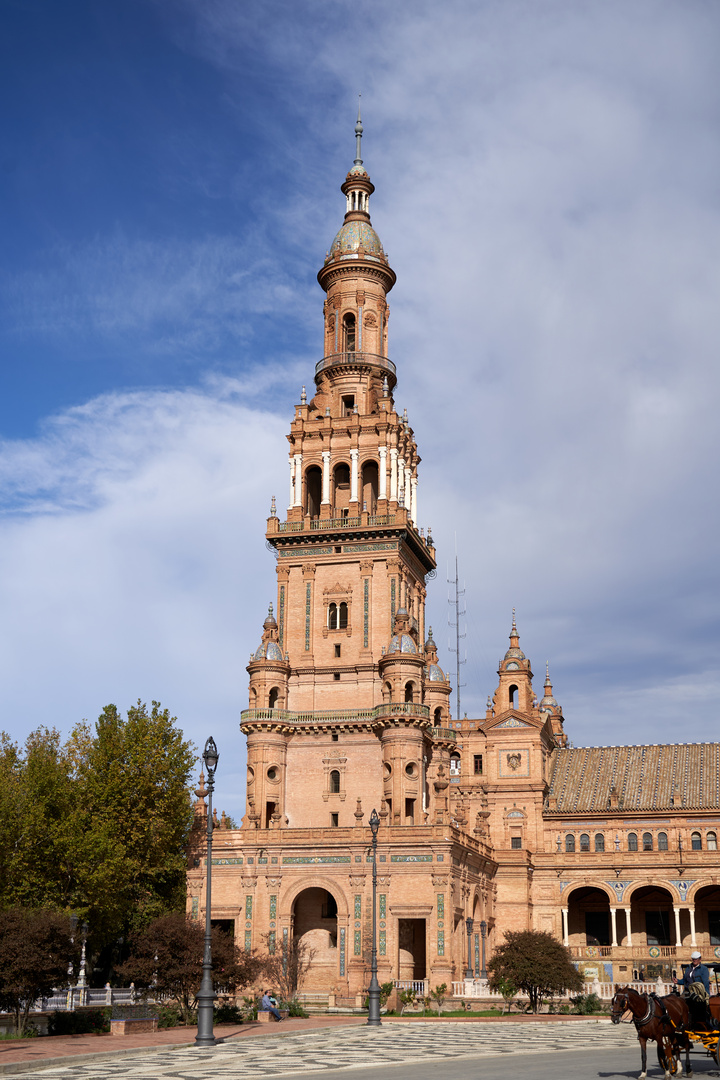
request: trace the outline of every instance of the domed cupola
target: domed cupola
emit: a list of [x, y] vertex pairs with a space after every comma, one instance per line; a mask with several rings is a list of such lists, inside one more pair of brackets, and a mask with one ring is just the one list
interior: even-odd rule
[[510, 647], [499, 664], [498, 673], [500, 680], [498, 688], [493, 696], [493, 711], [496, 716], [503, 713], [508, 709], [514, 709], [531, 714], [534, 709], [534, 695], [532, 689], [532, 675], [531, 664], [519, 646], [519, 633], [517, 629], [514, 608], [510, 636]]
[[418, 704], [422, 703], [422, 689], [425, 660], [424, 654], [419, 651], [410, 623], [410, 617], [405, 607], [400, 607], [396, 612], [393, 637], [379, 660], [379, 674], [384, 681], [383, 698], [389, 702], [412, 702]]
[[519, 647], [519, 634], [516, 626], [515, 611], [513, 608], [513, 619], [512, 628], [510, 634], [510, 645], [504, 657], [504, 662], [513, 661], [520, 661], [526, 659], [525, 655]]
[[263, 634], [261, 644], [255, 652], [253, 658], [255, 661], [264, 659], [278, 661], [282, 662], [284, 658], [281, 647], [278, 643], [278, 629], [276, 621], [273, 614], [273, 607], [271, 602], [268, 611], [268, 615], [265, 620], [263, 626]]
[[271, 709], [286, 708], [288, 679], [290, 670], [289, 659], [280, 646], [278, 626], [274, 617], [271, 603], [263, 627], [263, 633], [260, 645], [251, 657], [247, 670], [250, 675], [250, 686], [249, 703], [251, 709]]
[[409, 628], [409, 618], [407, 610], [401, 606], [396, 613], [395, 628], [395, 632], [386, 650], [388, 655], [395, 653], [418, 654], [418, 649], [416, 644], [410, 633], [406, 632]]
[[566, 746], [567, 738], [564, 732], [564, 718], [562, 714], [562, 709], [553, 695], [553, 688], [549, 676], [549, 663], [546, 662], [546, 679], [544, 685], [544, 695], [538, 706], [539, 713], [545, 718], [551, 719], [553, 733], [560, 746]]
[[424, 690], [423, 703], [428, 707], [433, 726], [440, 728], [447, 728], [450, 716], [449, 700], [451, 692], [451, 686], [449, 680], [439, 665], [438, 660], [437, 648], [432, 635], [432, 628], [429, 628], [428, 635], [424, 649], [426, 664], [424, 671]]
[[425, 654], [427, 662], [425, 669], [425, 675], [427, 681], [434, 682], [446, 682], [446, 677], [438, 662], [437, 648], [432, 635], [432, 627], [430, 627], [428, 633], [428, 637], [425, 643]]
[[558, 708], [558, 704], [552, 693], [553, 688], [549, 676], [549, 662], [546, 662], [546, 679], [544, 685], [544, 695], [539, 704], [539, 712], [554, 713]]

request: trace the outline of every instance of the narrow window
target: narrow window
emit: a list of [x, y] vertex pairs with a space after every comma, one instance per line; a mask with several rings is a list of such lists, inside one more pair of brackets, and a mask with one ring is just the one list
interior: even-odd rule
[[355, 399], [354, 395], [346, 395], [342, 397], [342, 410], [344, 416], [350, 416], [353, 412], [355, 404]]
[[708, 832], [706, 835], [707, 850], [713, 851], [717, 851], [717, 837], [715, 832]]
[[414, 824], [415, 804], [415, 799], [410, 798], [406, 798], [405, 803], [405, 814], [406, 824], [410, 825]]
[[571, 853], [575, 852], [575, 838], [573, 834], [567, 834], [565, 838], [565, 851]]
[[354, 352], [356, 348], [356, 322], [355, 315], [351, 313], [346, 313], [343, 318], [343, 328], [344, 352]]
[[331, 736], [332, 741], [336, 742], [339, 741], [339, 735], [337, 732], [333, 732]]
[[335, 672], [334, 671], [333, 676], [334, 681], [340, 681], [341, 675], [340, 677], [340, 672]]
[[605, 852], [605, 842], [603, 834], [595, 834], [595, 852]]
[[337, 605], [334, 603], [330, 603], [328, 607], [328, 628], [331, 630], [337, 629], [338, 621]]
[[338, 629], [346, 629], [348, 625], [348, 606], [346, 602], [341, 602], [339, 606], [338, 615]]
[[638, 851], [638, 840], [637, 835], [633, 831], [628, 834], [628, 851]]
[[580, 837], [580, 848], [581, 852], [590, 852], [590, 838], [589, 834], [582, 833]]
[[337, 659], [341, 656], [341, 645], [339, 644], [335, 644], [334, 649], [334, 654]]
[[330, 823], [331, 827], [339, 827], [339, 815], [336, 811], [336, 813], [331, 813], [330, 817], [331, 819]]
[[509, 704], [511, 708], [515, 708], [517, 704], [516, 696], [519, 688], [515, 685], [510, 685], [508, 692], [508, 696]]
[[405, 702], [409, 703], [413, 702], [413, 682], [408, 682], [405, 686]]
[[663, 832], [658, 833], [658, 850], [663, 851], [668, 851], [668, 838], [667, 833]]
[[278, 687], [272, 687], [269, 693], [268, 705], [270, 709], [274, 709], [277, 707], [277, 703], [279, 696], [280, 691]]
[[522, 849], [522, 840], [521, 836], [511, 836], [511, 849]]
[[645, 832], [643, 835], [643, 851], [653, 851], [653, 838], [651, 833]]
[[461, 760], [459, 755], [453, 754], [450, 759], [450, 776], [459, 776], [461, 769]]
[[483, 771], [483, 760], [482, 755], [474, 755], [473, 761], [474, 771], [474, 775], [481, 775]]
[[442, 713], [442, 707], [435, 708], [434, 717], [435, 726], [442, 726], [442, 722], [443, 718]]
[[330, 793], [340, 793], [340, 772], [337, 770], [332, 770], [330, 773]]
[[692, 850], [702, 850], [702, 838], [700, 832], [693, 832], [691, 836], [691, 846]]

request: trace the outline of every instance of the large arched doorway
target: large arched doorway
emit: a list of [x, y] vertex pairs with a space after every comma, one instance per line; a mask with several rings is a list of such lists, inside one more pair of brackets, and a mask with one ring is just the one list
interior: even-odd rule
[[334, 896], [323, 887], [312, 887], [304, 890], [298, 895], [293, 904], [292, 913], [294, 940], [306, 958], [310, 958], [310, 963], [302, 979], [302, 989], [307, 992], [324, 991], [337, 982], [339, 957], [338, 948], [338, 907]]
[[610, 949], [611, 943], [610, 904], [608, 895], [600, 888], [588, 886], [573, 890], [568, 899], [568, 939], [574, 955], [580, 956], [588, 955], [587, 949], [593, 950], [589, 955], [601, 955], [594, 950]]
[[713, 962], [720, 965], [720, 885], [712, 884], [698, 889], [694, 898], [694, 912], [695, 934], [697, 948], [701, 950], [703, 955], [703, 962]]

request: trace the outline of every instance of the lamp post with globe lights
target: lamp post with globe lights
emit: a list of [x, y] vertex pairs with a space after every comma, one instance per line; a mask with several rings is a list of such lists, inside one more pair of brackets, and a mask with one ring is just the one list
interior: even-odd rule
[[202, 980], [198, 994], [198, 1025], [195, 1046], [212, 1046], [217, 1043], [213, 1033], [213, 1013], [215, 997], [212, 976], [211, 925], [211, 882], [213, 822], [212, 807], [212, 795], [214, 788], [214, 777], [219, 755], [214, 740], [211, 736], [207, 741], [202, 755], [206, 770], [208, 798], [207, 831], [206, 903], [205, 931]]
[[377, 934], [376, 911], [377, 881], [377, 838], [379, 823], [379, 818], [377, 811], [373, 809], [369, 821], [372, 837], [372, 940], [371, 963], [371, 979], [368, 997], [368, 1026], [380, 1026], [382, 1022], [380, 1015], [380, 987], [377, 977]]

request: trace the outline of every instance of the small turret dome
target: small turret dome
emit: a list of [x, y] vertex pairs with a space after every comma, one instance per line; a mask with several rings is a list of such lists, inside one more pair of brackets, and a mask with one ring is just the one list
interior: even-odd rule
[[273, 606], [270, 602], [268, 609], [268, 614], [263, 624], [264, 631], [265, 630], [277, 629], [277, 624], [273, 614]]
[[396, 653], [417, 654], [418, 650], [413, 638], [408, 634], [396, 634], [393, 637], [387, 650], [388, 654]]
[[253, 659], [256, 660], [266, 660], [284, 661], [282, 650], [276, 642], [270, 641], [261, 643], [255, 653]]
[[370, 223], [362, 220], [352, 220], [344, 223], [333, 241], [328, 256], [328, 260], [337, 255], [350, 258], [356, 257], [361, 246], [366, 257], [387, 261], [380, 239]]
[[428, 681], [433, 682], [446, 682], [446, 676], [438, 664], [428, 664], [425, 669], [425, 676]]

